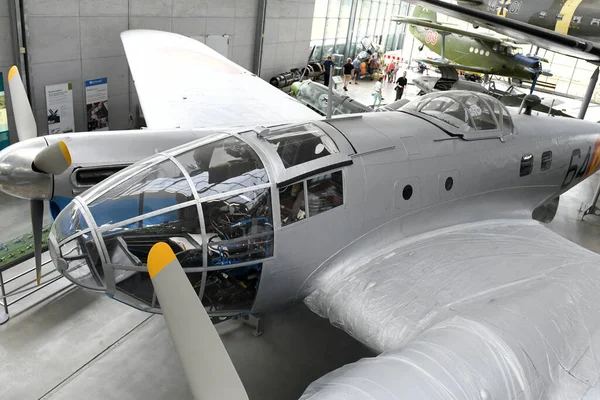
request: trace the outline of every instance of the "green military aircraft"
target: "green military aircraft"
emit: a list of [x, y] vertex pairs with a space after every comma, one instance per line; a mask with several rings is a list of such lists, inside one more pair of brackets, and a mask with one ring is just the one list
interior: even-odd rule
[[481, 26], [518, 40], [522, 40], [540, 47], [595, 63], [600, 64], [600, 0], [539, 0], [533, 1], [511, 0], [459, 0], [455, 2], [449, 2], [437, 0], [409, 0], [409, 2], [444, 14], [456, 18], [468, 21], [475, 26]]
[[446, 66], [450, 64], [456, 69], [494, 75], [511, 77], [536, 81], [540, 74], [548, 74], [542, 70], [542, 62], [548, 61], [535, 55], [522, 55], [522, 49], [515, 44], [498, 37], [490, 36], [464, 30], [437, 22], [437, 17], [434, 11], [419, 6], [415, 8], [412, 17], [393, 17], [394, 22], [409, 24], [409, 32], [425, 46], [441, 56], [442, 60], [423, 60], [427, 63], [436, 66]]

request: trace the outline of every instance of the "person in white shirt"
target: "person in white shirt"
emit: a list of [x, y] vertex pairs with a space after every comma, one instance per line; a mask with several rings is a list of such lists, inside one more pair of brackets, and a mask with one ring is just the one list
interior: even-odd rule
[[374, 97], [374, 103], [372, 107], [373, 108], [380, 105], [382, 100], [382, 85], [383, 77], [380, 77], [376, 83], [375, 84], [374, 91], [372, 94]]

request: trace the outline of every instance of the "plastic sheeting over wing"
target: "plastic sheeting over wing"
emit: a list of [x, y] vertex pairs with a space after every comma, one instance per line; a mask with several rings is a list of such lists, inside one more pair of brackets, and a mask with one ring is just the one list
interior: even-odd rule
[[[352, 265], [346, 259], [338, 270], [328, 270], [318, 289], [304, 300], [310, 308], [370, 347], [386, 353], [373, 360], [365, 360], [325, 377], [311, 385], [307, 392], [315, 394], [314, 399], [364, 399], [370, 385], [385, 388], [389, 395], [376, 399], [393, 399], [392, 392], [407, 398], [573, 399], [582, 397], [597, 385], [600, 368], [600, 311], [600, 256], [570, 242], [533, 221], [490, 221], [448, 228], [404, 240], [391, 248], [374, 250], [378, 254], [363, 265]], [[343, 383], [348, 396], [328, 397], [325, 392]], [[490, 393], [488, 397], [473, 397], [473, 393]], [[348, 378], [354, 375], [364, 377], [360, 379]]]
[[122, 32], [121, 36], [146, 122], [150, 129], [251, 127], [264, 124], [275, 124], [317, 119], [321, 117], [294, 99], [205, 45], [191, 38], [167, 32], [144, 30], [133, 30]]

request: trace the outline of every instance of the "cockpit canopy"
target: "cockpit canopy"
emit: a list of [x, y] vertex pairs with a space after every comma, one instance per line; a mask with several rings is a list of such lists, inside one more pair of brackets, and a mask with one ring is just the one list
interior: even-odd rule
[[475, 140], [506, 136], [513, 134], [514, 129], [510, 115], [502, 103], [488, 95], [466, 91], [445, 91], [428, 94], [411, 101], [399, 110], [417, 115], [439, 126], [453, 136], [459, 136], [467, 140]]
[[[273, 256], [274, 242], [273, 215], [269, 178], [263, 163], [252, 147], [238, 137], [227, 134], [216, 134], [148, 158], [110, 177], [71, 202], [57, 217], [50, 233], [50, 251], [55, 264], [66, 277], [89, 289], [103, 291], [128, 304], [146, 310], [157, 310], [158, 304], [146, 268], [147, 255], [152, 246], [159, 241], [171, 246], [199, 295], [210, 307], [209, 311], [245, 310], [250, 308], [258, 286], [262, 261]], [[234, 281], [233, 289], [223, 292]]]

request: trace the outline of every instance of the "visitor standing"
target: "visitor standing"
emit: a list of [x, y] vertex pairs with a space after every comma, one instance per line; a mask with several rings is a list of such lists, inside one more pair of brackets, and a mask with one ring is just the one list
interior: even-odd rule
[[374, 87], [374, 91], [372, 94], [374, 97], [374, 103], [372, 107], [373, 108], [380, 105], [382, 100], [382, 87], [383, 77], [379, 77], [378, 81], [376, 82]]
[[395, 101], [396, 101], [400, 100], [403, 94], [404, 89], [407, 84], [407, 80], [406, 75], [407, 77], [407, 71], [404, 71], [403, 74], [396, 82], [395, 91], [396, 89], [396, 96]]
[[362, 63], [358, 56], [358, 54], [353, 61], [354, 73], [354, 80], [355, 84], [358, 84], [357, 80], [360, 79], [361, 73], [361, 65]]
[[345, 91], [348, 91], [347, 86], [351, 81], [353, 69], [354, 69], [353, 63], [351, 58], [347, 58], [347, 63], [343, 66], [344, 80], [344, 87], [343, 87]]
[[324, 76], [324, 84], [325, 86], [329, 86], [330, 77], [331, 71], [334, 66], [334, 63], [331, 56], [328, 56], [326, 60], [323, 64], [325, 69]]

